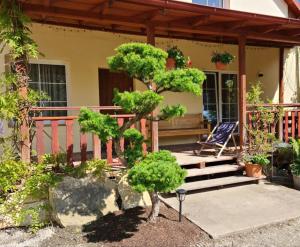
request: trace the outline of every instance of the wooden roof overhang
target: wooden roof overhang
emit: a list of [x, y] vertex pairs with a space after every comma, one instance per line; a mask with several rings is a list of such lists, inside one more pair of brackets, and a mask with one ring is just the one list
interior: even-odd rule
[[58, 0], [19, 0], [26, 14], [30, 16], [33, 21], [41, 23], [113, 32], [141, 35], [146, 35], [146, 31], [149, 26], [154, 28], [155, 36], [213, 42], [231, 43], [235, 45], [238, 41], [238, 37], [243, 36], [247, 37], [247, 45], [282, 47], [288, 47], [300, 45], [300, 20], [296, 19], [275, 17], [225, 9], [209, 7], [190, 3], [186, 3], [173, 0]]

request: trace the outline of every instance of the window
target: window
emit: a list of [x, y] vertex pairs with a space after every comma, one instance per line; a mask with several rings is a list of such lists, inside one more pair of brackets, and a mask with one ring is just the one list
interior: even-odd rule
[[218, 7], [222, 8], [223, 6], [223, 0], [192, 0], [193, 3], [198, 4], [209, 6], [214, 7]]
[[238, 108], [239, 110], [238, 101], [238, 81], [237, 74], [228, 73], [224, 72], [220, 73], [216, 72], [206, 72], [206, 79], [203, 84], [203, 108], [204, 106], [203, 114], [204, 118], [211, 122], [213, 126], [218, 122], [234, 122], [238, 120]]
[[[30, 64], [30, 71], [29, 75], [30, 79], [29, 83], [29, 87], [37, 91], [43, 91], [51, 98], [47, 101], [41, 101], [38, 105], [45, 107], [58, 107], [67, 106], [67, 102], [66, 79], [66, 71], [64, 65], [40, 64]], [[41, 114], [44, 116], [66, 116], [68, 111], [46, 111]]]
[[208, 73], [210, 72], [206, 73], [206, 79], [203, 84], [203, 104], [204, 108], [203, 115], [205, 119], [206, 119], [214, 125], [217, 123], [218, 119], [217, 95], [217, 74], [215, 73]]

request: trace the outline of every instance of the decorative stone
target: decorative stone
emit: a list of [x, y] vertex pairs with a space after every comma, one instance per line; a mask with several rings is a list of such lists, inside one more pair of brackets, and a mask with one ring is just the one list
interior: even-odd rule
[[136, 207], [147, 207], [152, 205], [151, 203], [151, 199], [148, 192], [140, 193], [134, 191], [128, 183], [127, 177], [129, 176], [125, 175], [120, 180], [118, 184], [118, 191], [122, 201], [122, 209], [128, 209]]
[[97, 219], [97, 218], [119, 210], [119, 208], [116, 202], [117, 198], [116, 187], [116, 183], [108, 179], [102, 182], [91, 177], [87, 177], [80, 179], [70, 177], [66, 177], [54, 188], [50, 189], [49, 196], [50, 206], [52, 207], [52, 211], [51, 215], [53, 220], [63, 227], [70, 226], [81, 226]]

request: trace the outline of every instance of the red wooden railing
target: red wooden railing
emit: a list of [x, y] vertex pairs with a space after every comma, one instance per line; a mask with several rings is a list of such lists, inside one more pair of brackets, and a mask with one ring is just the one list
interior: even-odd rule
[[[269, 126], [265, 126], [266, 130], [267, 131], [276, 135], [278, 139], [285, 142], [289, 142], [291, 137], [294, 138], [300, 138], [300, 104], [296, 103], [297, 104], [267, 104], [259, 105], [264, 107], [269, 108], [271, 112], [277, 112], [281, 111], [280, 117], [278, 122], [272, 122]], [[252, 125], [252, 120], [255, 114], [256, 118], [260, 113], [251, 110], [252, 105], [248, 105], [247, 118], [248, 128], [251, 129]]]
[[[66, 145], [65, 150], [67, 154], [67, 159], [68, 163], [72, 163], [74, 160], [74, 142], [79, 141], [80, 149], [80, 160], [83, 162], [88, 159], [88, 134], [80, 133], [80, 137], [79, 140], [75, 140], [74, 135], [74, 125], [77, 120], [78, 116], [73, 115], [71, 116], [49, 117], [37, 116], [39, 117], [32, 117], [35, 122], [36, 134], [36, 148], [38, 161], [46, 153], [45, 150], [46, 144], [51, 145], [51, 154], [56, 154], [60, 152], [59, 133], [59, 127], [65, 128], [64, 133], [65, 131]], [[92, 135], [92, 146], [93, 158], [98, 159], [102, 159], [105, 152], [107, 161], [110, 164], [120, 164], [119, 160], [113, 157], [113, 141], [109, 140], [106, 144], [105, 150], [102, 150], [101, 146], [101, 142], [96, 135]], [[81, 107], [37, 107], [32, 110], [41, 113], [44, 111], [79, 111]], [[131, 114], [112, 114], [111, 117], [117, 118], [117, 121], [120, 127], [127, 121], [135, 115]], [[131, 126], [134, 128], [138, 128], [146, 139], [147, 137], [146, 120], [142, 119], [137, 126]], [[93, 106], [94, 107], [87, 107], [96, 111], [112, 111], [122, 110], [118, 107], [111, 107], [103, 106], [105, 107]], [[45, 138], [47, 137], [46, 128], [50, 130], [50, 140]], [[147, 148], [146, 144], [143, 144], [143, 150], [145, 154], [147, 152]], [[121, 149], [124, 150], [124, 140], [121, 140]], [[52, 143], [45, 143], [49, 141]]]

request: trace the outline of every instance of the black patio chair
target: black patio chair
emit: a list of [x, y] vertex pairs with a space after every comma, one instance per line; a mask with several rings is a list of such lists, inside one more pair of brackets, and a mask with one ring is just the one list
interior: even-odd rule
[[204, 147], [207, 146], [212, 147], [212, 146], [221, 148], [216, 157], [219, 158], [222, 153], [226, 147], [230, 139], [232, 139], [235, 147], [236, 152], [237, 151], [237, 147], [235, 139], [233, 134], [237, 127], [239, 122], [235, 122], [227, 122], [219, 123], [215, 126], [213, 130], [205, 142], [196, 142], [201, 145], [201, 147], [198, 153], [199, 156], [203, 150]]

